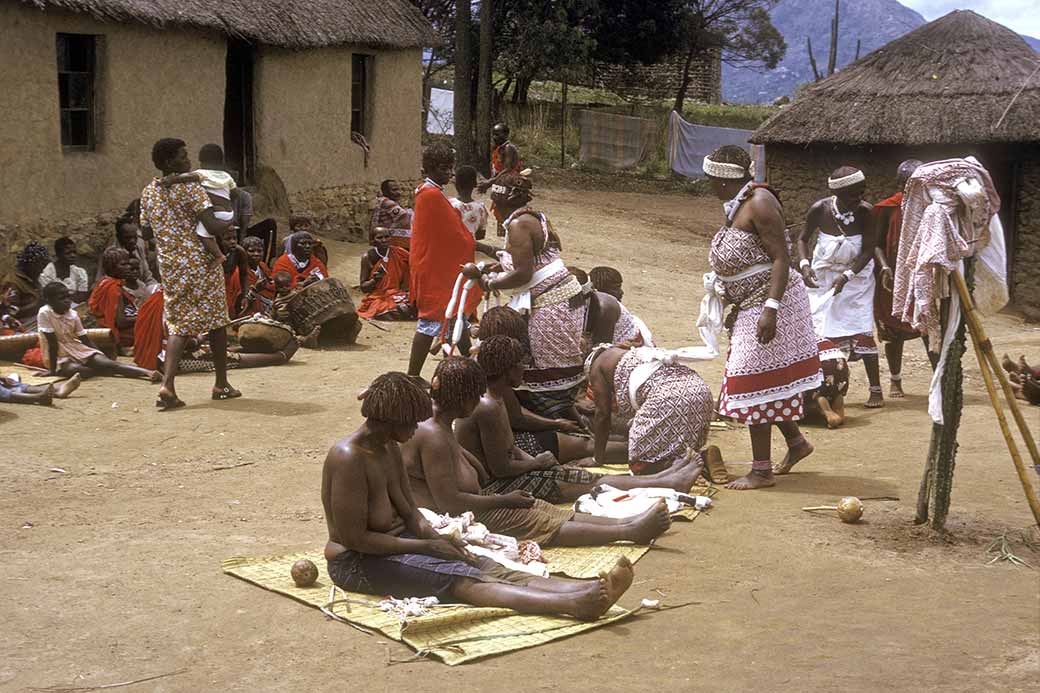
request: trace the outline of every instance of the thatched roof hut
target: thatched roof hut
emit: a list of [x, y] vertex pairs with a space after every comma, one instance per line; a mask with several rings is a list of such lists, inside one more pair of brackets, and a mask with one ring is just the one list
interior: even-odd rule
[[954, 11], [885, 45], [832, 76], [804, 89], [791, 104], [765, 122], [750, 140], [766, 146], [769, 180], [781, 190], [792, 222], [797, 220], [814, 200], [827, 195], [825, 179], [830, 171], [845, 164], [861, 167], [868, 176], [868, 197], [878, 200], [891, 194], [897, 163], [911, 157], [927, 160], [974, 154], [990, 169], [1003, 199], [1002, 218], [1008, 236], [1013, 295], [1019, 305], [1040, 315], [1040, 286], [1034, 268], [1040, 268], [1040, 202], [1034, 201], [1040, 193], [1040, 56], [1013, 31], [971, 11]]
[[363, 46], [393, 48], [429, 47], [439, 42], [429, 23], [415, 6], [405, 0], [217, 0], [20, 0], [41, 9], [58, 9], [88, 14], [103, 22], [138, 22], [157, 28], [189, 28], [212, 29], [253, 42], [294, 49], [301, 49], [348, 44]]

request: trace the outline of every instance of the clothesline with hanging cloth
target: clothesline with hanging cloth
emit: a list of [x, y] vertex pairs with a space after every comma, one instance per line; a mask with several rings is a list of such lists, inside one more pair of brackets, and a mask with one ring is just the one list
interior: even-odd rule
[[603, 111], [584, 110], [580, 112], [580, 152], [579, 157], [582, 162], [603, 165], [616, 169], [624, 169], [631, 168], [647, 158], [654, 136], [654, 122], [647, 119], [621, 115]]
[[671, 169], [678, 174], [691, 178], [704, 178], [705, 174], [702, 167], [703, 158], [722, 145], [735, 145], [748, 149], [756, 166], [756, 182], [764, 182], [766, 169], [765, 147], [760, 145], [749, 145], [749, 139], [754, 132], [747, 130], [703, 125], [687, 122], [677, 111], [672, 111], [669, 116], [668, 137], [668, 158]]

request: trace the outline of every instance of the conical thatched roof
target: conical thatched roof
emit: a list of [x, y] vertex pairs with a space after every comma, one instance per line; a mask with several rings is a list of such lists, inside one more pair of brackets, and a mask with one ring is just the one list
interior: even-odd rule
[[19, 0], [42, 10], [65, 10], [89, 14], [101, 21], [138, 22], [161, 28], [188, 27], [212, 29], [259, 43], [298, 49], [345, 44], [398, 48], [432, 46], [438, 43], [432, 27], [419, 10], [406, 0]]
[[766, 121], [754, 134], [752, 143], [810, 145], [821, 143], [854, 145], [877, 144], [923, 145], [937, 144], [1040, 141], [1040, 56], [1016, 33], [971, 11], [954, 11], [889, 43], [828, 78], [806, 89], [793, 103]]

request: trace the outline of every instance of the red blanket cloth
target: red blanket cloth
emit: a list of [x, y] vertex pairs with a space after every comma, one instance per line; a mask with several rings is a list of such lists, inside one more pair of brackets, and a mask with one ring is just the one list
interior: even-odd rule
[[370, 319], [395, 310], [401, 305], [407, 303], [408, 299], [407, 281], [409, 276], [409, 252], [397, 247], [389, 246], [387, 260], [380, 259], [372, 269], [369, 275], [369, 279], [382, 269], [385, 273], [381, 282], [373, 291], [365, 295], [358, 308], [358, 315], [363, 318]]
[[[463, 265], [474, 261], [476, 241], [463, 224], [460, 214], [450, 203], [440, 188], [432, 183], [424, 183], [416, 193], [412, 229], [410, 264], [410, 289], [412, 301], [417, 305], [419, 318], [434, 321], [443, 321], [456, 279]], [[471, 314], [479, 303], [482, 294], [478, 286], [470, 290], [466, 314]]]
[[329, 278], [329, 273], [325, 265], [316, 255], [312, 255], [306, 267], [299, 271], [293, 262], [288, 256], [288, 254], [284, 254], [276, 260], [273, 269], [273, 273], [276, 274], [281, 271], [289, 273], [292, 277], [292, 288], [295, 288], [299, 282], [304, 280], [313, 274], [318, 273], [321, 279]]
[[[876, 219], [880, 219], [883, 213], [888, 213], [888, 224], [886, 228], [879, 228], [877, 242], [883, 253], [889, 266], [894, 269], [897, 263], [902, 219], [902, 204], [905, 193], [899, 192], [874, 205], [874, 214]], [[875, 321], [878, 325], [880, 338], [885, 341], [914, 339], [920, 336], [919, 332], [893, 316], [893, 295], [891, 290], [885, 288], [879, 278], [876, 285], [874, 304]], [[876, 265], [876, 270], [880, 273], [880, 266]]]
[[110, 277], [103, 277], [94, 287], [89, 298], [89, 308], [101, 327], [109, 328], [116, 343], [120, 344], [120, 331], [116, 323], [116, 317], [119, 306], [119, 298], [125, 295], [123, 280]]
[[163, 313], [164, 309], [164, 298], [162, 290], [155, 290], [139, 307], [137, 322], [135, 326], [134, 357], [135, 363], [142, 368], [154, 371], [157, 367], [157, 357], [162, 348], [164, 333]]

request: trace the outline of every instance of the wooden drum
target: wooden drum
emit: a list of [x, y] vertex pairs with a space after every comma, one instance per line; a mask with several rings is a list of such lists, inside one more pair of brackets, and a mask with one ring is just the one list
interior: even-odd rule
[[320, 341], [324, 343], [354, 343], [361, 329], [360, 323], [355, 306], [346, 288], [337, 279], [329, 278], [313, 284], [300, 290], [287, 301], [287, 308], [290, 322], [296, 333], [302, 336], [308, 335], [317, 327], [321, 327]]

